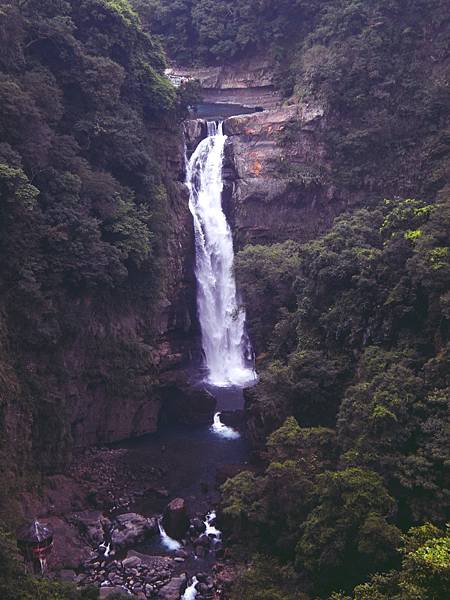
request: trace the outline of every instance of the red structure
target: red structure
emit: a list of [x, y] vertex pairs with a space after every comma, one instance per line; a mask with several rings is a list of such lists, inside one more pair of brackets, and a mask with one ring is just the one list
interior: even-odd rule
[[45, 571], [47, 559], [53, 548], [53, 531], [36, 520], [31, 523], [26, 525], [19, 530], [17, 534], [18, 545], [26, 560], [32, 564], [34, 571], [42, 573]]

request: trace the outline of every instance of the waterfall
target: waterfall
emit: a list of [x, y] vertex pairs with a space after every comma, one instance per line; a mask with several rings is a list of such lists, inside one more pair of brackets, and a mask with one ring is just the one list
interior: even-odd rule
[[206, 516], [204, 523], [206, 528], [205, 533], [208, 537], [210, 537], [216, 541], [216, 542], [221, 540], [222, 532], [215, 527], [216, 513], [214, 510], [209, 512]]
[[197, 596], [198, 593], [196, 589], [196, 585], [199, 583], [197, 578], [194, 576], [192, 580], [192, 581], [191, 585], [187, 587], [184, 593], [181, 598], [181, 600], [195, 600]]
[[208, 382], [219, 387], [242, 386], [255, 380], [255, 375], [252, 365], [252, 350], [245, 329], [245, 310], [239, 305], [233, 270], [234, 256], [232, 234], [222, 208], [221, 198], [223, 187], [222, 170], [224, 150], [226, 139], [222, 123], [207, 122], [208, 135], [198, 146], [187, 164], [187, 184], [190, 194], [189, 207], [193, 216], [196, 248], [196, 265], [195, 269], [198, 291], [198, 311], [202, 336], [202, 343], [208, 374]]
[[160, 536], [161, 543], [167, 551], [175, 551], [181, 548], [181, 544], [176, 540], [170, 537], [166, 532], [163, 526], [162, 522], [162, 518], [159, 518], [157, 524], [158, 522], [158, 528]]
[[217, 412], [214, 416], [213, 424], [211, 426], [210, 430], [214, 433], [226, 439], [238, 439], [240, 436], [239, 432], [236, 431], [232, 428], [222, 423], [220, 416], [221, 412]]

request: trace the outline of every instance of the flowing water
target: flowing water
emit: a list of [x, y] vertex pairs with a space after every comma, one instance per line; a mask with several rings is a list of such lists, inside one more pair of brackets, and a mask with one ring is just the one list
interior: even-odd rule
[[[249, 454], [245, 438], [221, 421], [221, 411], [235, 413], [242, 410], [244, 405], [243, 388], [256, 382], [252, 350], [245, 328], [245, 312], [239, 302], [233, 270], [234, 255], [231, 231], [222, 208], [221, 198], [223, 189], [222, 168], [226, 138], [221, 125], [211, 121], [208, 125], [208, 137], [202, 140], [187, 164], [187, 183], [190, 194], [189, 206], [193, 217], [196, 246], [196, 274], [198, 293], [198, 310], [207, 378], [201, 385], [210, 391], [217, 400], [217, 410], [212, 424], [196, 427], [168, 424], [160, 427], [157, 433], [122, 444], [129, 449], [126, 458], [131, 473], [143, 465], [157, 465], [164, 478], [166, 493], [159, 498], [144, 493], [131, 509], [146, 515], [163, 510], [168, 498], [182, 496], [195, 514], [205, 514], [205, 534], [210, 538], [212, 548], [220, 546], [222, 534], [215, 524], [216, 514], [211, 508], [219, 501], [218, 484], [234, 469], [248, 464]], [[172, 554], [180, 548], [180, 543], [170, 538], [159, 521], [159, 537], [142, 543], [141, 552], [153, 554]], [[183, 564], [183, 569], [192, 575], [201, 571], [210, 571], [215, 559], [212, 551], [205, 556], [189, 555]], [[182, 597], [183, 600], [194, 600], [197, 595], [195, 576]]]
[[161, 544], [166, 550], [171, 551], [175, 551], [181, 548], [181, 544], [176, 540], [170, 537], [166, 532], [164, 528], [162, 523], [162, 519], [158, 519], [158, 528], [160, 536], [160, 540]]
[[213, 424], [211, 426], [211, 431], [216, 434], [224, 438], [229, 439], [238, 439], [240, 436], [239, 432], [228, 426], [222, 423], [220, 417], [221, 412], [217, 412], [214, 416]]
[[215, 523], [216, 517], [216, 513], [214, 510], [209, 512], [206, 516], [204, 523], [206, 528], [205, 530], [205, 534], [216, 541], [220, 541], [222, 534], [220, 530], [216, 528]]
[[182, 597], [181, 596], [181, 600], [195, 600], [198, 594], [197, 589], [196, 591], [196, 586], [198, 582], [198, 579], [194, 576], [192, 580], [192, 581], [191, 585], [187, 587]]
[[223, 123], [208, 122], [208, 135], [198, 146], [187, 164], [187, 183], [190, 193], [189, 206], [193, 216], [196, 247], [196, 266], [195, 270], [198, 292], [198, 312], [202, 335], [202, 344], [208, 375], [207, 382], [218, 387], [243, 386], [255, 380], [252, 351], [245, 329], [245, 311], [239, 303], [233, 269], [234, 257], [232, 234], [223, 211], [221, 201], [223, 186], [222, 169], [226, 137], [223, 132]]

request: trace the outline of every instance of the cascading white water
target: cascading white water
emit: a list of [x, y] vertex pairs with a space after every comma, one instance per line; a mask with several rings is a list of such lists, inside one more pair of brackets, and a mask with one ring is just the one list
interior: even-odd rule
[[222, 169], [225, 144], [227, 137], [223, 134], [223, 123], [208, 122], [208, 137], [201, 141], [187, 164], [187, 183], [190, 194], [189, 206], [194, 222], [196, 249], [196, 275], [198, 287], [198, 310], [202, 336], [202, 344], [208, 371], [208, 382], [216, 386], [225, 387], [234, 385], [242, 386], [255, 380], [255, 375], [252, 365], [252, 351], [245, 329], [245, 311], [239, 306], [233, 270], [234, 255], [231, 231], [222, 208], [221, 198], [223, 188]]
[[99, 546], [99, 550], [103, 553], [103, 557], [106, 558], [108, 558], [111, 554], [112, 550], [111, 549], [111, 542], [108, 542], [106, 545], [106, 542], [102, 542]]
[[192, 580], [192, 581], [191, 585], [187, 587], [184, 593], [181, 598], [181, 600], [195, 600], [198, 594], [197, 589], [196, 591], [196, 586], [199, 582], [197, 578], [197, 577], [194, 576]]
[[216, 542], [221, 541], [222, 532], [216, 528], [215, 523], [216, 517], [216, 513], [213, 509], [206, 516], [204, 523], [206, 528], [204, 534], [211, 538]]
[[161, 544], [169, 551], [175, 551], [181, 548], [181, 544], [176, 540], [170, 537], [165, 530], [162, 523], [162, 519], [158, 519], [158, 528], [160, 535]]
[[211, 426], [210, 430], [217, 435], [226, 439], [238, 439], [240, 436], [239, 432], [228, 426], [223, 423], [220, 418], [220, 412], [216, 412], [214, 416], [213, 423]]

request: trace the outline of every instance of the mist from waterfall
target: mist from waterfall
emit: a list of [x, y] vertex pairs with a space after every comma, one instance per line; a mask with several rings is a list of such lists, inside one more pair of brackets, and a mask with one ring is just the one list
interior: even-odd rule
[[198, 291], [198, 311], [202, 337], [202, 343], [208, 374], [208, 382], [218, 387], [243, 386], [255, 380], [252, 351], [245, 329], [245, 311], [238, 300], [233, 268], [234, 256], [233, 243], [231, 231], [222, 208], [222, 193], [223, 187], [222, 170], [225, 144], [227, 137], [223, 134], [223, 123], [207, 122], [208, 134], [200, 143], [187, 163], [187, 183], [190, 193], [189, 206], [194, 222], [196, 253], [196, 265], [195, 269]]

